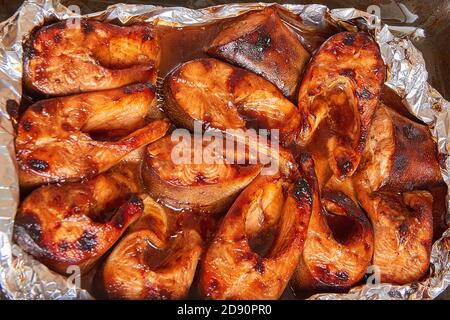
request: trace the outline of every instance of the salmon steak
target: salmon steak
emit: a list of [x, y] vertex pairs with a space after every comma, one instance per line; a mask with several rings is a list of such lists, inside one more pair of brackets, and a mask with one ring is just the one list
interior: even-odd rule
[[82, 19], [73, 21], [66, 20], [41, 28], [31, 35], [24, 47], [24, 85], [33, 92], [45, 95], [62, 95], [116, 88], [132, 83], [150, 81], [155, 82], [160, 58], [160, 47], [158, 38], [152, 27], [148, 25], [135, 25], [127, 27], [120, 27], [112, 24], [91, 20]]

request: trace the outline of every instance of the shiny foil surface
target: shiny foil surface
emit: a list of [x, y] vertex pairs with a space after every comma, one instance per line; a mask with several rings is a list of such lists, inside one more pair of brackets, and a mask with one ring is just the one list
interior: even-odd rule
[[[94, 299], [87, 291], [79, 287], [73, 279], [64, 277], [51, 271], [11, 242], [14, 219], [19, 201], [19, 191], [14, 146], [14, 131], [8, 111], [18, 106], [22, 92], [21, 80], [22, 74], [22, 41], [32, 29], [50, 19], [80, 18], [79, 14], [62, 5], [56, 0], [27, 0], [12, 17], [0, 24], [0, 287], [3, 297], [9, 299]], [[410, 40], [400, 34], [393, 35], [387, 25], [368, 29], [374, 36], [380, 47], [383, 58], [389, 70], [386, 85], [395, 91], [414, 115], [429, 125], [430, 129], [438, 144], [439, 152], [447, 156], [450, 145], [450, 105], [439, 93], [427, 83], [428, 75], [421, 52], [416, 49]], [[400, 286], [385, 283], [360, 285], [343, 294], [327, 293], [314, 295], [309, 299], [434, 299], [450, 285], [450, 228], [441, 238], [433, 244], [429, 275], [422, 281]], [[254, 9], [260, 9], [271, 4], [232, 4], [196, 10], [179, 7], [166, 8], [149, 5], [129, 5], [119, 4], [108, 7], [105, 11], [83, 15], [103, 21], [111, 21], [125, 24], [140, 21], [144, 21], [176, 27], [207, 24], [220, 19], [230, 18]], [[278, 5], [280, 10], [289, 11], [300, 17], [303, 24], [312, 30], [319, 29], [328, 23], [336, 24], [346, 29], [355, 30], [375, 18], [365, 12], [350, 8], [329, 10], [324, 5]], [[441, 171], [445, 181], [450, 187], [450, 157], [445, 157], [445, 167]], [[449, 202], [447, 202], [447, 218], [449, 215]]]

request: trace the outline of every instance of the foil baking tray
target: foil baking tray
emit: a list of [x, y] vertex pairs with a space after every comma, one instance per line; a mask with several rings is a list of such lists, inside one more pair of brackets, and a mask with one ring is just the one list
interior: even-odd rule
[[[102, 11], [81, 15], [79, 6], [66, 7], [56, 0], [29, 0], [24, 2], [13, 16], [0, 24], [0, 286], [2, 294], [8, 299], [94, 299], [77, 278], [67, 278], [53, 272], [24, 252], [12, 240], [12, 230], [19, 199], [19, 191], [14, 148], [14, 132], [10, 111], [17, 109], [22, 97], [22, 42], [33, 29], [51, 20], [85, 17], [122, 24], [129, 24], [139, 21], [151, 22], [172, 27], [180, 27], [204, 25], [223, 19], [231, 18], [252, 10], [258, 10], [270, 5], [276, 6], [278, 10], [297, 17], [301, 27], [319, 31], [328, 24], [333, 24], [343, 29], [353, 30], [361, 28], [373, 34], [380, 47], [383, 58], [389, 70], [389, 75], [385, 84], [397, 93], [411, 113], [428, 125], [438, 144], [439, 151], [445, 160], [442, 174], [446, 184], [450, 186], [450, 160], [448, 156], [450, 133], [450, 104], [430, 85], [424, 57], [410, 39], [425, 36], [422, 28], [393, 28], [385, 24], [379, 24], [377, 16], [352, 8], [329, 9], [325, 6], [316, 4], [297, 5], [291, 4], [280, 5], [259, 3], [222, 5], [195, 10], [183, 7], [165, 7], [139, 4], [133, 5], [115, 4]], [[347, 293], [325, 293], [313, 295], [310, 299], [434, 299], [450, 285], [450, 229], [447, 229], [439, 240], [432, 245], [430, 272], [423, 280], [402, 286], [383, 283], [369, 283], [353, 288]], [[447, 194], [447, 218], [449, 215], [449, 198]]]

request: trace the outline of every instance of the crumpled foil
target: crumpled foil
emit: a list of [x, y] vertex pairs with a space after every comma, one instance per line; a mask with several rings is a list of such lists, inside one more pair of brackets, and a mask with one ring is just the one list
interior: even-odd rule
[[[7, 109], [18, 105], [21, 96], [22, 56], [22, 39], [35, 27], [41, 25], [49, 18], [63, 19], [81, 17], [78, 13], [73, 12], [55, 0], [27, 0], [12, 17], [0, 24], [0, 290], [7, 299], [94, 299], [87, 291], [78, 287], [70, 280], [53, 272], [24, 252], [16, 245], [11, 242], [13, 223], [19, 200], [19, 191], [14, 148], [14, 131]], [[389, 77], [386, 84], [398, 94], [412, 113], [428, 124], [437, 141], [439, 150], [442, 154], [447, 155], [450, 138], [450, 105], [440, 94], [427, 83], [428, 76], [422, 55], [407, 38], [394, 36], [389, 30], [388, 26], [371, 29], [380, 47], [383, 58], [389, 69]], [[432, 245], [430, 274], [422, 281], [400, 286], [388, 284], [368, 284], [356, 287], [344, 294], [333, 294], [327, 293], [314, 295], [309, 299], [431, 299], [436, 297], [450, 285], [450, 228]], [[271, 4], [232, 4], [195, 10], [179, 7], [166, 8], [149, 5], [114, 5], [101, 12], [83, 15], [105, 21], [118, 21], [125, 24], [137, 21], [146, 21], [175, 26], [181, 26], [210, 23], [216, 20], [232, 17], [254, 9], [260, 9]], [[368, 20], [374, 17], [367, 13], [352, 8], [328, 10], [324, 5], [284, 5], [278, 7], [282, 10], [289, 10], [302, 18], [302, 22], [310, 28], [320, 28], [327, 19], [341, 26], [352, 28], [358, 19]], [[450, 186], [450, 157], [447, 157], [442, 173], [446, 183]]]

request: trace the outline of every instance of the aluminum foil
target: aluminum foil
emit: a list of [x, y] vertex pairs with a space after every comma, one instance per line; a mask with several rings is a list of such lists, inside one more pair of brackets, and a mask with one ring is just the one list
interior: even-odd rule
[[[79, 18], [80, 14], [62, 5], [56, 0], [27, 0], [10, 19], [0, 23], [0, 290], [7, 299], [93, 299], [90, 294], [76, 285], [77, 281], [56, 274], [24, 252], [16, 245], [11, 242], [13, 223], [19, 200], [19, 191], [13, 139], [13, 127], [7, 110], [16, 108], [21, 97], [22, 55], [22, 39], [36, 26], [42, 25], [49, 18], [56, 19]], [[407, 38], [395, 36], [390, 32], [388, 25], [371, 29], [380, 46], [383, 58], [389, 69], [389, 75], [386, 84], [401, 96], [405, 104], [412, 113], [429, 125], [436, 140], [441, 153], [447, 156], [450, 143], [450, 104], [427, 83], [428, 76], [422, 55]], [[422, 281], [400, 286], [388, 284], [368, 284], [351, 289], [348, 293], [342, 294], [327, 293], [314, 295], [309, 299], [431, 299], [436, 297], [450, 285], [450, 228], [433, 244], [429, 276]], [[83, 16], [106, 21], [114, 20], [124, 24], [139, 21], [145, 21], [180, 27], [188, 25], [203, 24], [238, 15], [253, 9], [259, 9], [271, 4], [233, 4], [196, 10], [179, 7], [165, 8], [148, 5], [130, 5], [118, 4], [109, 7], [104, 11]], [[302, 23], [310, 28], [319, 28], [330, 21], [349, 29], [355, 28], [356, 21], [374, 21], [374, 16], [355, 9], [341, 9], [329, 10], [323, 5], [285, 5], [278, 7], [282, 10], [288, 10], [301, 17]], [[450, 187], [450, 157], [446, 157], [446, 167], [441, 170], [445, 181]]]

